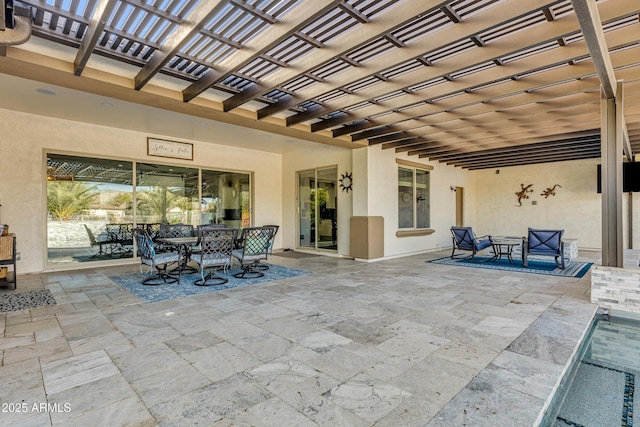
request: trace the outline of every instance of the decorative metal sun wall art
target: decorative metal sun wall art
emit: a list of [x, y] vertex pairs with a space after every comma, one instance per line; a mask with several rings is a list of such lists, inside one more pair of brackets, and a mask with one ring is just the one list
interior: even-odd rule
[[349, 192], [349, 190], [352, 190], [352, 173], [348, 172], [343, 173], [345, 174], [341, 174], [341, 178], [338, 180], [340, 181], [340, 185], [339, 185], [343, 192], [344, 191]]

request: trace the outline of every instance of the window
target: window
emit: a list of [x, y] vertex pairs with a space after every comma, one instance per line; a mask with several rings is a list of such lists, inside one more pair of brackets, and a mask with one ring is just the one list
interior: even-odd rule
[[428, 170], [404, 166], [398, 167], [398, 228], [403, 230], [418, 229], [425, 229], [429, 227], [430, 223], [430, 175]]
[[249, 173], [209, 170], [197, 168], [99, 158], [83, 157], [50, 153], [47, 156], [47, 206], [48, 210], [47, 227], [47, 263], [51, 265], [129, 258], [134, 256], [131, 229], [135, 226], [147, 228], [150, 232], [163, 223], [205, 224], [213, 222], [222, 223], [234, 228], [242, 228], [251, 226], [251, 182]]

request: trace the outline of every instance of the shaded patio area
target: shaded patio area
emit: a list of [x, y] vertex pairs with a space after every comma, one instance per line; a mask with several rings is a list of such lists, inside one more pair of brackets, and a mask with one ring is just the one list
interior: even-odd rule
[[[455, 267], [424, 263], [447, 254], [435, 253], [373, 263], [360, 263], [340, 258], [318, 257], [297, 259], [273, 256], [269, 262], [314, 272], [305, 275], [147, 305], [112, 281], [109, 276], [137, 271], [137, 265], [20, 276], [17, 291], [49, 289], [58, 305], [0, 314], [3, 333], [0, 389], [14, 401], [27, 403], [29, 411], [3, 414], [3, 423], [21, 422], [31, 425], [152, 425], [359, 426], [494, 426], [534, 425], [596, 307], [589, 302], [590, 273], [579, 279]], [[580, 259], [596, 261], [599, 253], [582, 252]], [[48, 410], [36, 411], [33, 404], [48, 403]]]

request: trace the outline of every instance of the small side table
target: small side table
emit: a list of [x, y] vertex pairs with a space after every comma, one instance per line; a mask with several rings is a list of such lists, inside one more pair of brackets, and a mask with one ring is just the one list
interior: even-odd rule
[[494, 262], [499, 262], [505, 254], [509, 263], [514, 264], [514, 262], [512, 258], [512, 254], [515, 247], [521, 245], [522, 243], [517, 241], [509, 240], [497, 240], [493, 241], [492, 240], [492, 244], [494, 255], [491, 261]]

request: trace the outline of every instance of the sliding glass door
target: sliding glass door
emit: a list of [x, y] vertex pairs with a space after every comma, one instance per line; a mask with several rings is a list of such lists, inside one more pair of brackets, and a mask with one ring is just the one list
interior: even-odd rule
[[303, 248], [337, 251], [337, 167], [324, 168], [298, 172], [298, 212], [299, 238], [298, 247]]
[[120, 160], [101, 159], [53, 154], [48, 154], [47, 161], [46, 190], [47, 194], [47, 242], [48, 264], [55, 265], [100, 260], [115, 256], [122, 258], [132, 257], [133, 253], [130, 249], [114, 241], [107, 230], [108, 226], [119, 227], [133, 223], [133, 163]]
[[219, 223], [238, 229], [251, 226], [251, 173], [209, 170], [190, 167], [65, 155], [50, 153], [47, 157], [47, 261], [49, 266], [71, 263], [100, 261], [134, 257], [134, 249], [131, 229], [135, 226], [144, 227], [152, 233], [163, 224], [185, 223], [193, 225]]

